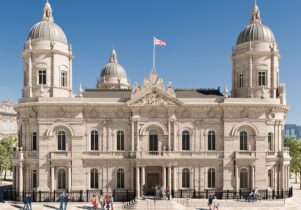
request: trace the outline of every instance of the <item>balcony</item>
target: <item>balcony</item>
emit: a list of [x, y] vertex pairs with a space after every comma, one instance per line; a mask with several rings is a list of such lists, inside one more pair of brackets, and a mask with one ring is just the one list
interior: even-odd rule
[[141, 152], [137, 152], [136, 157], [138, 159], [178, 159], [176, 158], [185, 159], [210, 159], [223, 158], [223, 151], [201, 151], [197, 152], [187, 151], [139, 151]]
[[56, 151], [54, 152], [50, 152], [50, 159], [53, 160], [71, 160], [71, 152], [65, 151]]
[[130, 158], [134, 158], [135, 156], [135, 152], [121, 151], [113, 151], [109, 152], [105, 151], [86, 151], [88, 152], [83, 152], [83, 159], [119, 159]]
[[22, 155], [24, 159], [35, 159], [39, 157], [39, 155], [38, 151], [13, 151], [12, 155], [12, 159], [15, 160], [17, 160], [21, 158]]
[[256, 152], [254, 151], [239, 151], [235, 152], [235, 159], [250, 160], [252, 160], [256, 158]]

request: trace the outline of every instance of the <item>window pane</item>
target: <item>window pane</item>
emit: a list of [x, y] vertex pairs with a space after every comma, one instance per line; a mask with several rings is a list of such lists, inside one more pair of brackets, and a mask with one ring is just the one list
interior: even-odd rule
[[183, 131], [182, 134], [182, 150], [190, 150], [190, 135], [188, 131]]
[[117, 188], [124, 188], [124, 170], [122, 169], [118, 169], [117, 172]]
[[37, 188], [37, 172], [35, 169], [32, 173], [32, 188]]
[[117, 134], [117, 150], [124, 150], [124, 132], [122, 131], [118, 131]]
[[32, 132], [32, 150], [35, 151], [37, 150], [37, 136], [35, 131], [33, 134]]

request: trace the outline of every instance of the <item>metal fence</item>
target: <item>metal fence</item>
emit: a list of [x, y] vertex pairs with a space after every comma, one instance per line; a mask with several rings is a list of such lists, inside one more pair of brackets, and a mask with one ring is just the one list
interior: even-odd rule
[[[183, 198], [200, 199], [204, 198], [208, 199], [210, 195], [215, 196], [219, 199], [247, 199], [252, 191], [242, 190], [237, 191], [229, 190], [222, 191], [210, 190], [201, 191], [189, 190], [179, 190], [177, 191], [172, 191], [172, 197], [175, 198]], [[267, 200], [276, 199], [282, 199], [289, 198], [293, 196], [293, 189], [291, 186], [287, 191], [281, 190], [259, 190], [258, 193], [257, 199]]]
[[[68, 201], [71, 202], [89, 202], [92, 200], [93, 196], [104, 195], [108, 194], [114, 197], [114, 202], [130, 202], [134, 200], [136, 196], [136, 195], [135, 191], [131, 191], [127, 190], [121, 191], [114, 190], [111, 192], [104, 192], [100, 190], [88, 190], [84, 191], [80, 190], [81, 191], [73, 191], [67, 192], [68, 194]], [[55, 192], [43, 191], [26, 191], [20, 192], [13, 190], [4, 190], [3, 195], [3, 199], [6, 201], [21, 201], [23, 200], [23, 196], [29, 193], [31, 196], [33, 202], [58, 202], [59, 200], [59, 196], [60, 196], [62, 192], [54, 191]]]

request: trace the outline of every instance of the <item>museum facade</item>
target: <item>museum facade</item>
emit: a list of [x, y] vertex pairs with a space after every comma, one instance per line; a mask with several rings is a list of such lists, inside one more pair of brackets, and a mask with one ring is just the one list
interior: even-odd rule
[[289, 186], [289, 165], [290, 157], [288, 151], [284, 146], [284, 126], [287, 110], [285, 85], [279, 83], [279, 61], [280, 55], [274, 34], [261, 20], [258, 6], [254, 4], [249, 25], [239, 34], [236, 45], [232, 52], [232, 91], [215, 89], [186, 89], [174, 88], [171, 83], [165, 84], [154, 68], [141, 84], [135, 83], [131, 88], [125, 69], [118, 63], [117, 52], [113, 49], [108, 63], [102, 70], [95, 89], [80, 90], [75, 96], [72, 91], [72, 63], [73, 55], [64, 31], [53, 21], [51, 5], [47, 2], [44, 8], [42, 20], [31, 28], [26, 41], [22, 55], [24, 63], [24, 84], [22, 97], [16, 107], [19, 135], [18, 147], [13, 155], [13, 186], [18, 191], [52, 191], [101, 190], [106, 193], [115, 190], [135, 190], [139, 196], [145, 184], [151, 193], [156, 185], [167, 186], [172, 190], [193, 190], [197, 191], [210, 190], [250, 190], [255, 188], [264, 189], [287, 190]]

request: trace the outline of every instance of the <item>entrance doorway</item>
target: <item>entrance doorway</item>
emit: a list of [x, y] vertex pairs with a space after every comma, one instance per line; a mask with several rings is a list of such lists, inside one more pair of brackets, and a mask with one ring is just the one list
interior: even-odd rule
[[154, 195], [155, 193], [155, 188], [157, 184], [157, 187], [160, 183], [160, 174], [158, 173], [147, 173], [147, 180], [146, 178], [147, 182], [147, 194], [150, 195]]

